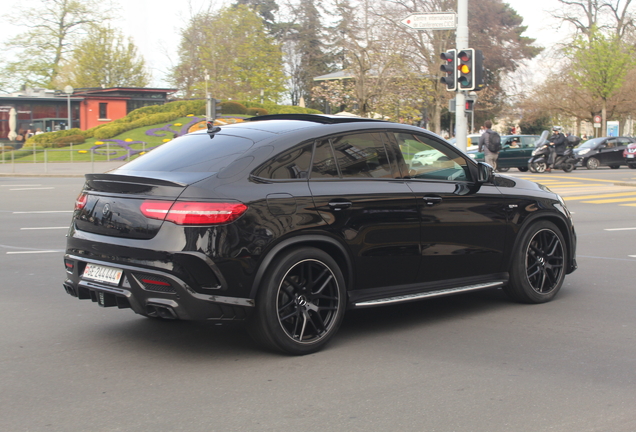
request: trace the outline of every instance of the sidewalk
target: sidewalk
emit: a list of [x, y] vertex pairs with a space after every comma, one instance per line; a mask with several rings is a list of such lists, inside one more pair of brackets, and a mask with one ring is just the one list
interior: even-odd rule
[[78, 162], [72, 163], [68, 162], [50, 163], [0, 163], [0, 177], [82, 177], [87, 173], [103, 173], [117, 168], [125, 164], [125, 162], [119, 161], [112, 161], [110, 162]]

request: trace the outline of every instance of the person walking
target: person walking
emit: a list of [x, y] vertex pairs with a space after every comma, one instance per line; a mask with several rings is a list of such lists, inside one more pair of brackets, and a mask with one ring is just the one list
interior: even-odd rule
[[493, 170], [497, 170], [497, 161], [499, 153], [501, 149], [501, 140], [499, 134], [491, 129], [492, 127], [492, 122], [488, 120], [484, 122], [485, 131], [480, 137], [478, 151], [484, 153], [485, 157], [485, 162], [492, 166]]

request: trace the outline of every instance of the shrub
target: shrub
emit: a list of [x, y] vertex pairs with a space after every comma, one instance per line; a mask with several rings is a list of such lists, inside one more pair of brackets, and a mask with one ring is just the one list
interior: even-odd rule
[[85, 137], [80, 134], [70, 135], [57, 138], [51, 143], [41, 145], [46, 148], [50, 146], [53, 147], [63, 147], [67, 146], [71, 144], [81, 144], [85, 142]]
[[254, 107], [252, 108], [248, 108], [246, 112], [246, 114], [252, 116], [256, 116], [267, 115], [268, 113], [268, 111], [267, 110], [263, 108], [258, 108]]
[[222, 110], [222, 115], [229, 114], [238, 114], [242, 115], [246, 114], [247, 108], [242, 104], [238, 102], [232, 101], [226, 101], [220, 103]]

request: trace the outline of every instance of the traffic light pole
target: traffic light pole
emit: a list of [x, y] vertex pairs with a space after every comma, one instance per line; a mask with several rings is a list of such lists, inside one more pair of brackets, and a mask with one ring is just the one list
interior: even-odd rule
[[[456, 96], [456, 146], [463, 151], [466, 151], [467, 141], [467, 119], [465, 115], [466, 96], [466, 92], [458, 90]], [[468, 35], [468, 0], [457, 0], [457, 14], [458, 24], [456, 34], [456, 48], [458, 52], [468, 48], [469, 44]]]

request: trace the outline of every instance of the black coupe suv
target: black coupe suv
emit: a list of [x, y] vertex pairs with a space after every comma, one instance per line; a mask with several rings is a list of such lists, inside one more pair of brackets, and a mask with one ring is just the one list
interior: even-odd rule
[[[67, 241], [65, 291], [80, 299], [89, 299], [105, 307], [129, 308], [143, 316], [167, 319], [245, 321], [250, 334], [265, 346], [292, 354], [307, 354], [322, 348], [335, 334], [347, 309], [378, 306], [501, 286], [514, 300], [536, 304], [551, 300], [561, 288], [565, 275], [575, 270], [576, 237], [569, 211], [560, 197], [537, 183], [494, 174], [491, 167], [473, 160], [438, 136], [417, 127], [368, 119], [313, 115], [268, 115], [230, 126], [214, 127], [182, 136], [107, 174], [87, 174], [85, 186], [77, 199]], [[412, 164], [413, 155], [426, 151], [428, 156]]]

